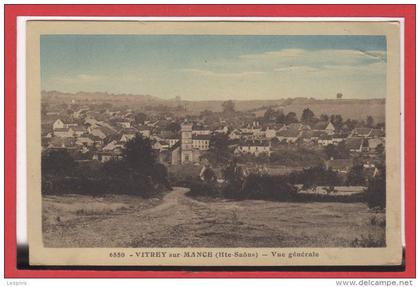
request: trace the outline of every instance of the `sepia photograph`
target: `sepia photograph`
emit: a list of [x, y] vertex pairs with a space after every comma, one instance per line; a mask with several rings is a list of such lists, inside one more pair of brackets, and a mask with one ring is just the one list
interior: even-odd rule
[[[73, 264], [71, 258], [83, 258], [83, 250], [109, 250], [106, 255], [110, 261], [119, 258], [139, 261], [132, 264], [164, 264], [170, 260], [182, 266], [184, 260], [213, 260], [211, 264], [248, 265], [259, 260], [265, 265], [292, 264], [352, 264], [352, 256], [359, 257], [355, 262], [401, 264], [399, 156], [399, 69], [398, 39], [392, 38], [388, 31], [399, 33], [396, 23], [362, 23], [358, 25], [329, 22], [318, 26], [313, 23], [267, 23], [276, 29], [250, 29], [259, 23], [225, 23], [226, 27], [240, 27], [225, 31], [219, 22], [216, 32], [199, 27], [214, 27], [217, 23], [177, 23], [139, 23], [151, 33], [108, 31], [104, 27], [101, 33], [75, 28], [76, 24], [63, 23], [63, 32], [60, 25], [34, 21], [37, 49], [27, 52], [29, 60], [36, 56], [37, 69], [27, 72], [33, 102], [37, 106], [27, 120], [40, 144], [29, 151], [36, 167], [32, 205], [36, 207], [35, 241], [45, 249], [70, 251], [63, 264]], [[387, 258], [367, 255], [372, 251]], [[41, 256], [38, 252], [36, 263], [44, 262]], [[39, 27], [49, 27], [45, 33]]]

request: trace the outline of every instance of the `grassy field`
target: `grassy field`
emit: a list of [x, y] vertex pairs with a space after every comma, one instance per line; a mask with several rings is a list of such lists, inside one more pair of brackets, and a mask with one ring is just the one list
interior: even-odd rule
[[50, 247], [318, 247], [385, 246], [385, 228], [384, 213], [374, 213], [361, 203], [286, 203], [251, 200], [239, 201], [216, 200], [208, 202], [198, 201], [185, 196], [186, 189], [176, 188], [162, 199], [143, 199], [132, 196], [116, 196], [100, 198], [85, 196], [45, 196], [43, 200], [43, 233], [45, 246]]

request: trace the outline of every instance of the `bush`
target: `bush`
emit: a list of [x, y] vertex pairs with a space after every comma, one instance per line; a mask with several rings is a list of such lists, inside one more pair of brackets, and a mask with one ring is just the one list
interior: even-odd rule
[[243, 198], [252, 199], [276, 200], [281, 201], [288, 201], [293, 200], [297, 192], [297, 190], [293, 185], [289, 184], [285, 178], [281, 176], [274, 176], [264, 175], [250, 174], [245, 180], [243, 184], [240, 196]]
[[386, 245], [385, 238], [381, 237], [379, 238], [375, 237], [371, 234], [370, 233], [367, 237], [362, 235], [360, 238], [356, 238], [351, 242], [351, 246], [360, 248], [360, 247], [364, 248], [369, 247], [385, 247]]
[[303, 184], [303, 188], [308, 188], [314, 186], [338, 186], [342, 184], [342, 180], [338, 173], [330, 169], [326, 169], [325, 167], [321, 166], [316, 166], [318, 167], [313, 167], [305, 169], [301, 171], [295, 171], [289, 174], [287, 177], [290, 183], [295, 184]]
[[211, 183], [198, 180], [194, 180], [189, 183], [188, 186], [190, 190], [187, 194], [187, 195], [192, 196], [194, 196], [216, 197], [220, 195], [220, 193], [218, 187], [215, 183]]
[[351, 169], [348, 174], [346, 184], [349, 185], [359, 186], [361, 185], [365, 186], [366, 182], [364, 174], [364, 169], [362, 164], [355, 164]]
[[373, 226], [385, 227], [386, 225], [386, 218], [385, 216], [381, 217], [376, 216], [372, 216], [371, 218], [370, 216], [370, 224]]
[[192, 181], [197, 180], [200, 173], [201, 168], [202, 167], [191, 164], [187, 164], [183, 165], [174, 165], [168, 166], [169, 180], [171, 184], [179, 186], [183, 186], [187, 187], [188, 183]]
[[144, 197], [150, 197], [155, 195], [166, 188], [165, 186], [152, 184], [151, 178], [143, 177], [134, 177], [130, 178], [126, 177], [122, 178], [110, 177], [94, 178], [82, 177], [43, 177], [42, 185], [43, 187], [43, 193], [48, 194], [80, 194], [93, 195], [116, 194], [115, 193], [137, 195]]
[[42, 174], [48, 174], [60, 176], [66, 175], [68, 176], [77, 172], [77, 165], [75, 161], [67, 150], [63, 149], [61, 150], [49, 150], [42, 153], [41, 164]]
[[384, 168], [380, 168], [377, 176], [369, 180], [368, 188], [366, 194], [366, 201], [369, 207], [370, 208], [385, 209], [386, 205], [386, 173]]
[[225, 183], [222, 189], [222, 193], [224, 197], [231, 198], [240, 198], [241, 195], [240, 195], [244, 178], [244, 174], [242, 168], [238, 166], [235, 160], [233, 160], [229, 162], [229, 163], [226, 167], [222, 169], [222, 174], [225, 181]]
[[126, 148], [123, 153], [123, 159], [119, 160], [112, 160], [102, 164], [98, 162], [94, 164], [79, 163], [75, 162], [69, 153], [65, 150], [61, 150], [57, 151], [53, 150], [47, 152], [42, 155], [42, 189], [43, 193], [52, 194], [63, 194], [74, 193], [95, 195], [120, 193], [137, 195], [145, 197], [150, 197], [170, 187], [168, 181], [168, 174], [165, 166], [157, 162], [153, 155], [149, 140], [145, 139], [139, 135], [126, 144]]
[[342, 142], [337, 145], [331, 144], [327, 145], [324, 149], [324, 151], [328, 159], [332, 158], [337, 159], [346, 159], [350, 158], [350, 153], [343, 142]]

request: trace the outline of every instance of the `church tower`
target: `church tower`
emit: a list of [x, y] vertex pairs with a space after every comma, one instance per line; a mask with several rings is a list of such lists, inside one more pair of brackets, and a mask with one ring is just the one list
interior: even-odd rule
[[181, 124], [181, 164], [188, 163], [193, 161], [192, 137], [192, 128], [193, 124], [185, 122]]

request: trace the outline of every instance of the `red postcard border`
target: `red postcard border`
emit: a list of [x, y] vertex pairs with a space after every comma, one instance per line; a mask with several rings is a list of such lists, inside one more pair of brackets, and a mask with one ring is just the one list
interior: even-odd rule
[[[5, 5], [5, 45], [4, 49], [5, 65], [5, 103], [5, 173], [4, 218], [5, 234], [4, 243], [5, 253], [4, 272], [6, 278], [169, 278], [415, 278], [415, 212], [415, 97], [415, 5], [98, 5], [10, 5]], [[104, 16], [185, 17], [345, 17], [393, 17], [404, 18], [405, 51], [405, 76], [404, 80], [405, 96], [405, 208], [406, 267], [404, 271], [390, 272], [366, 271], [346, 272], [340, 271], [336, 272], [320, 271], [313, 272], [299, 271], [199, 271], [195, 272], [187, 271], [124, 271], [58, 270], [23, 270], [17, 269], [16, 244], [16, 82], [16, 58], [17, 16]]]

